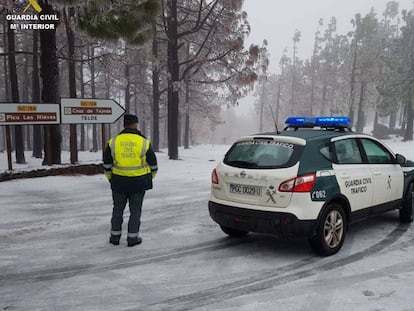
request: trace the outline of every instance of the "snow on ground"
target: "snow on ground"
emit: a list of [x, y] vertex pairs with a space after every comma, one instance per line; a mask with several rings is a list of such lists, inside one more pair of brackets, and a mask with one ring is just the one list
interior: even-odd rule
[[414, 161], [414, 141], [403, 142], [401, 138], [399, 137], [396, 137], [382, 141], [393, 150], [394, 153], [399, 153], [403, 155], [408, 159], [412, 161]]
[[[297, 311], [318, 310], [381, 310], [398, 311], [413, 310], [412, 289], [414, 285], [414, 227], [398, 224], [398, 213], [392, 212], [351, 227], [343, 248], [337, 255], [327, 258], [316, 257], [303, 239], [280, 239], [265, 235], [251, 234], [247, 239], [233, 239], [226, 237], [209, 217], [207, 205], [210, 188], [210, 172], [228, 149], [223, 146], [199, 146], [189, 150], [180, 150], [180, 161], [169, 161], [166, 153], [158, 153], [160, 171], [155, 181], [155, 189], [148, 192], [144, 202], [141, 235], [144, 241], [139, 247], [127, 248], [124, 236], [119, 247], [108, 244], [111, 209], [111, 195], [108, 183], [103, 176], [62, 176], [0, 182], [0, 310], [243, 310], [293, 310]], [[394, 151], [414, 160], [414, 144], [390, 140], [386, 142]], [[99, 152], [96, 158], [86, 160], [99, 161]], [[0, 161], [6, 159], [2, 153]], [[129, 215], [126, 211], [125, 223]]]
[[[26, 164], [17, 164], [14, 151], [12, 154], [12, 161], [13, 171], [17, 172], [28, 171], [38, 169], [44, 169], [48, 166], [42, 166], [43, 159], [34, 158], [31, 151], [26, 151], [25, 156]], [[83, 151], [78, 153], [79, 164], [83, 164], [102, 163], [102, 151], [94, 152]], [[0, 152], [0, 173], [8, 171], [8, 167], [7, 152]], [[62, 151], [61, 156], [62, 165], [55, 165], [52, 167], [58, 167], [68, 165], [70, 165], [70, 153], [67, 151]]]

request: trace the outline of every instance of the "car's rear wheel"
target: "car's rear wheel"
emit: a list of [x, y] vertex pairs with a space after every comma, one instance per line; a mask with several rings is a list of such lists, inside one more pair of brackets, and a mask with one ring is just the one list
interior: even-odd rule
[[239, 230], [224, 226], [220, 226], [223, 232], [232, 237], [242, 237], [247, 235], [249, 233], [246, 231]]
[[414, 188], [413, 184], [410, 184], [406, 196], [404, 197], [402, 206], [400, 210], [399, 209], [399, 214], [400, 222], [407, 223], [409, 223], [413, 221], [413, 194]]
[[312, 249], [318, 254], [324, 256], [329, 256], [337, 253], [342, 246], [344, 242], [346, 233], [346, 225], [347, 219], [343, 208], [340, 204], [332, 203], [326, 208], [321, 217], [319, 223], [315, 236], [314, 236], [309, 239], [309, 243]]

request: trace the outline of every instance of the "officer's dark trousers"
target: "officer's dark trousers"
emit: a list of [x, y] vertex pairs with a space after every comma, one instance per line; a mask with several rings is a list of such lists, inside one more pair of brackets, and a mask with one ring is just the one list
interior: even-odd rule
[[141, 221], [140, 222], [142, 205], [145, 193], [146, 192], [134, 193], [127, 193], [119, 192], [112, 190], [113, 204], [113, 211], [111, 221], [111, 235], [121, 235], [122, 232], [123, 214], [127, 201], [129, 201], [130, 216], [128, 224], [128, 237], [138, 237]]

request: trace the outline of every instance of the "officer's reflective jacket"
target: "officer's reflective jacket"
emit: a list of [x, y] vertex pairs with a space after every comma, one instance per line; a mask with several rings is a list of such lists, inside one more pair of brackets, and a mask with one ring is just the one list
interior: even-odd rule
[[104, 155], [104, 162], [105, 176], [110, 180], [112, 189], [119, 192], [142, 192], [152, 188], [152, 180], [155, 176], [157, 172], [157, 160], [154, 152], [151, 147], [150, 141], [143, 136], [140, 131], [132, 129], [125, 129], [117, 136], [110, 139], [106, 148]]

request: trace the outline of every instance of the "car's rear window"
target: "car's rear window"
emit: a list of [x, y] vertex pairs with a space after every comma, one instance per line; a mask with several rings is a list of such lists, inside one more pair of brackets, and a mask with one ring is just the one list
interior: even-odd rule
[[228, 165], [241, 168], [264, 169], [271, 169], [291, 167], [296, 163], [303, 149], [303, 146], [297, 145], [290, 143], [273, 140], [262, 139], [256, 140], [243, 141], [235, 143], [227, 153], [223, 162]]

